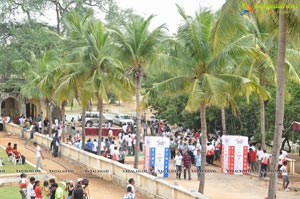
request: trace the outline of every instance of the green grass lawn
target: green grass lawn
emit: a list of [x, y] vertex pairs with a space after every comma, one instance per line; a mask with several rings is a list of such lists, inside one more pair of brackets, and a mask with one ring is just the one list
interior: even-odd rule
[[7, 161], [7, 157], [6, 153], [4, 149], [0, 148], [0, 157], [2, 157], [3, 164], [3, 168], [0, 173], [3, 174], [8, 174], [17, 173], [17, 170], [33, 170], [36, 169], [28, 164], [20, 165], [19, 164], [15, 165], [10, 161], [10, 162]]
[[[21, 196], [19, 192], [19, 187], [17, 186], [11, 186], [7, 187], [0, 187], [0, 198], [7, 199], [16, 199], [21, 198]], [[62, 183], [58, 183], [60, 187], [64, 189], [65, 187]], [[43, 199], [49, 199], [45, 196], [43, 196]], [[67, 196], [67, 192], [64, 192], [64, 195]]]
[[20, 195], [18, 186], [12, 186], [8, 187], [0, 187], [0, 194], [1, 198], [10, 199], [14, 199], [21, 198], [21, 195]]

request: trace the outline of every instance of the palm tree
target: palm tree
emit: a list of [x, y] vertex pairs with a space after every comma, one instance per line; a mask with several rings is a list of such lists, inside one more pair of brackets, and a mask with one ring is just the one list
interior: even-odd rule
[[[98, 147], [98, 154], [100, 154], [102, 135], [102, 124], [103, 104], [104, 101], [108, 101], [108, 93], [113, 92], [121, 98], [127, 95], [121, 95], [126, 91], [130, 90], [132, 87], [130, 83], [124, 75], [123, 67], [115, 57], [116, 52], [113, 47], [110, 37], [110, 33], [104, 26], [100, 20], [97, 21], [93, 19], [91, 14], [81, 17], [77, 12], [72, 12], [66, 16], [65, 21], [68, 33], [66, 45], [66, 55], [65, 60], [69, 69], [64, 71], [66, 72], [61, 78], [61, 89], [66, 88], [71, 85], [78, 85], [79, 81], [83, 87], [81, 88], [88, 88], [91, 92], [85, 92], [88, 98], [97, 100], [97, 107], [100, 115], [99, 120]], [[83, 126], [85, 126], [84, 121], [83, 122]]]
[[[236, 37], [240, 37], [246, 35], [253, 35], [253, 46], [257, 46], [258, 48], [264, 56], [254, 59], [253, 58], [240, 60], [240, 62], [234, 69], [234, 73], [239, 74], [256, 82], [265, 90], [265, 85], [275, 85], [275, 67], [273, 63], [276, 57], [276, 50], [277, 28], [276, 23], [273, 22], [275, 19], [274, 15], [266, 14], [265, 10], [258, 9], [252, 14], [241, 17], [238, 13], [232, 14], [233, 10], [235, 10], [237, 5], [237, 0], [229, 0], [224, 5], [219, 15], [215, 28], [217, 37], [224, 38], [219, 36], [225, 34], [227, 41]], [[265, 138], [265, 101], [271, 97], [267, 92], [258, 92], [260, 107], [260, 126], [262, 149], [266, 149]], [[299, 84], [300, 80], [294, 69], [294, 66], [287, 61], [286, 62], [288, 70], [287, 78]], [[245, 92], [247, 96], [248, 92], [246, 88]], [[218, 41], [224, 43], [224, 40], [221, 41], [217, 40]], [[229, 14], [232, 16], [228, 19]], [[233, 28], [225, 28], [229, 26]]]
[[60, 68], [60, 59], [54, 51], [50, 51], [42, 53], [40, 58], [32, 57], [31, 63], [26, 62], [26, 65], [28, 65], [28, 74], [27, 79], [29, 80], [22, 88], [22, 94], [29, 99], [36, 99], [40, 100], [40, 103], [45, 103], [47, 108], [47, 117], [50, 122], [50, 126], [51, 128], [52, 121], [51, 104], [54, 106], [59, 99], [54, 96], [57, 74], [61, 73]]
[[[279, 28], [278, 41], [277, 64], [276, 79], [277, 83], [276, 92], [276, 100], [275, 123], [275, 127], [273, 141], [272, 156], [272, 160], [270, 166], [270, 170], [275, 171], [277, 162], [279, 155], [280, 145], [280, 141], [282, 136], [284, 115], [284, 107], [285, 85], [285, 74], [286, 58], [287, 36], [287, 31], [289, 26], [290, 38], [294, 38], [298, 29], [299, 31], [299, 13], [295, 10], [288, 10], [285, 8], [281, 9], [278, 9], [279, 13]], [[276, 198], [276, 194], [277, 190], [276, 186], [277, 184], [277, 172], [270, 172], [270, 178], [268, 194], [268, 198]], [[299, 6], [299, 1], [290, 0], [288, 1], [278, 1], [281, 3], [287, 5], [290, 3]]]
[[[214, 34], [212, 27], [214, 20], [214, 15], [210, 12], [205, 10], [197, 13], [194, 18], [187, 16], [182, 9], [178, 7], [179, 12], [183, 18], [185, 23], [179, 28], [174, 49], [169, 56], [171, 61], [169, 65], [172, 71], [176, 71], [175, 76], [160, 83], [154, 84], [153, 90], [168, 92], [183, 92], [189, 95], [186, 109], [190, 111], [200, 110], [201, 130], [201, 141], [202, 145], [201, 156], [201, 169], [205, 171], [206, 155], [207, 132], [206, 119], [206, 109], [211, 106], [216, 106], [222, 108], [227, 102], [234, 105], [234, 100], [229, 91], [249, 84], [256, 85], [248, 79], [232, 74], [223, 73], [225, 66], [233, 66], [236, 60], [241, 56], [257, 56], [259, 55], [254, 48], [249, 47], [249, 37], [243, 37], [222, 48], [218, 48], [214, 46], [215, 42], [212, 38]], [[205, 172], [202, 171], [198, 191], [204, 193], [205, 177]], [[149, 95], [155, 93], [150, 91]]]
[[116, 28], [112, 28], [117, 45], [120, 49], [121, 59], [127, 69], [127, 74], [131, 75], [133, 79], [135, 87], [136, 107], [136, 116], [137, 120], [136, 125], [136, 142], [134, 164], [134, 168], [138, 168], [139, 151], [139, 147], [137, 147], [140, 141], [140, 135], [141, 121], [140, 114], [141, 110], [140, 103], [141, 84], [142, 80], [147, 74], [147, 69], [151, 63], [158, 55], [158, 47], [164, 37], [163, 28], [164, 30], [164, 24], [150, 31], [149, 26], [153, 17], [152, 15], [146, 19], [141, 18], [136, 16], [134, 17], [132, 16], [130, 21], [124, 27], [124, 29]]

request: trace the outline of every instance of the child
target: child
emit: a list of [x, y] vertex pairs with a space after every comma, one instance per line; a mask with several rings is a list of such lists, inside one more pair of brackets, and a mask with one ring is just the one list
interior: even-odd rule
[[289, 183], [287, 168], [287, 161], [284, 161], [282, 166], [281, 166], [280, 170], [282, 174], [283, 185], [283, 189], [286, 191], [289, 191], [288, 187]]
[[26, 192], [27, 188], [27, 175], [24, 173], [23, 173], [20, 175], [21, 179], [19, 182], [20, 191], [19, 192], [21, 193], [22, 199], [26, 199], [26, 194], [27, 196]]

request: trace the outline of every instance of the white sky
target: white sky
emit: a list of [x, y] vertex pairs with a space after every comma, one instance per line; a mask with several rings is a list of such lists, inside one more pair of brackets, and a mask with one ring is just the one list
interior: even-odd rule
[[[199, 10], [200, 6], [202, 8], [206, 7], [213, 11], [220, 9], [226, 0], [115, 0], [121, 8], [132, 8], [136, 14], [146, 17], [150, 16], [151, 14], [156, 15], [152, 21], [150, 28], [154, 28], [165, 23], [170, 33], [175, 33], [178, 27], [181, 23], [181, 17], [177, 10], [176, 3], [181, 7], [183, 7], [187, 15], [194, 16], [194, 13]], [[50, 12], [45, 13], [45, 16], [39, 16], [39, 20], [43, 21], [52, 25], [56, 25], [54, 8], [48, 11]], [[25, 16], [18, 15], [14, 17], [17, 21], [22, 20]]]
[[115, 0], [121, 8], [133, 8], [136, 13], [145, 17], [153, 14], [157, 16], [153, 19], [153, 26], [156, 27], [164, 23], [166, 24], [168, 28], [171, 33], [175, 33], [179, 24], [181, 23], [181, 18], [177, 10], [176, 4], [184, 8], [186, 14], [193, 16], [195, 12], [201, 7], [206, 7], [214, 11], [220, 9], [225, 2], [225, 0]]

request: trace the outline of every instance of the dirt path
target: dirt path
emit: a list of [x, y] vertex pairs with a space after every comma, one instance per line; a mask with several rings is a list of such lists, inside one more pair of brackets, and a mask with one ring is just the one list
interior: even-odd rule
[[[52, 158], [51, 153], [44, 148], [42, 148], [45, 158], [42, 162], [44, 169], [56, 177], [58, 181], [65, 181], [72, 180], [74, 181], [80, 178], [88, 178], [90, 181], [89, 189], [91, 197], [94, 199], [105, 199], [109, 198], [113, 199], [122, 198], [127, 190], [114, 185], [110, 182], [100, 179], [90, 174], [84, 173], [84, 169], [80, 166], [76, 165], [76, 163], [72, 161], [72, 162], [67, 160], [63, 158]], [[27, 160], [35, 164], [36, 160], [35, 161], [34, 147], [30, 141], [26, 142], [26, 141], [14, 136], [6, 136], [6, 133], [0, 131], [0, 144], [6, 147], [8, 142], [15, 143], [18, 145], [18, 150], [23, 154], [24, 154]], [[61, 171], [71, 170], [74, 172], [68, 173], [64, 173], [50, 172], [50, 170]], [[142, 196], [137, 196], [137, 199], [142, 199]]]

